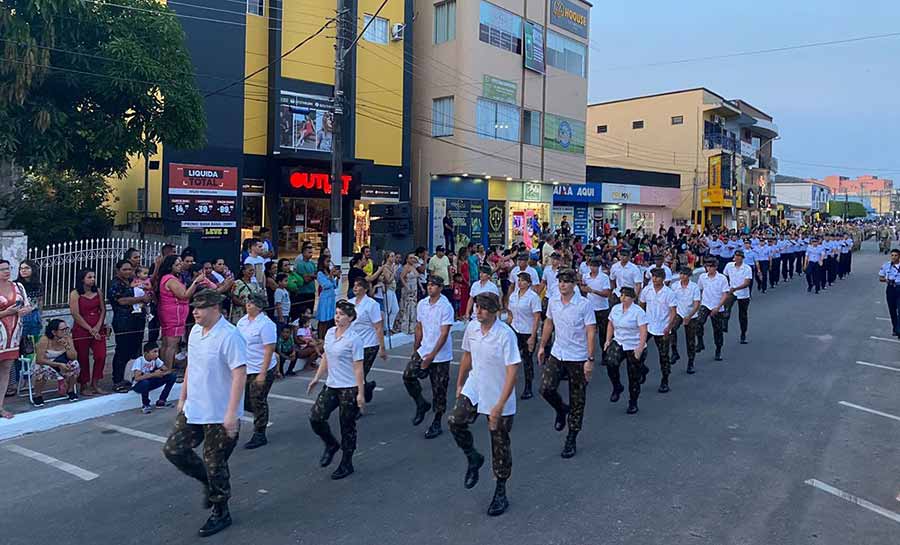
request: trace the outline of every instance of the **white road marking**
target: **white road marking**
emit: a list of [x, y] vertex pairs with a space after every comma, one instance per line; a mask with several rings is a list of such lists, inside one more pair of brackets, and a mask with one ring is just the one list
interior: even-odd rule
[[103, 428], [116, 431], [128, 435], [162, 443], [166, 443], [167, 438], [162, 436], [141, 431], [117, 425], [105, 423], [98, 423], [97, 426]]
[[870, 339], [900, 344], [900, 340], [874, 336], [870, 336]]
[[885, 321], [890, 321], [890, 318], [884, 317], [876, 317], [876, 320]]
[[270, 393], [269, 392], [268, 397], [276, 399], [287, 400], [301, 403], [310, 404], [314, 404], [314, 401], [309, 399], [295, 397]]
[[394, 374], [402, 375], [403, 371], [396, 370], [392, 369], [378, 368], [374, 367], [370, 369], [372, 370], [370, 371], [376, 371]]
[[[389, 355], [388, 358], [391, 359], [397, 359], [407, 361], [409, 361], [410, 357], [409, 356], [397, 355]], [[454, 353], [457, 353], [462, 354], [462, 350], [454, 350]]]
[[52, 457], [17, 445], [6, 445], [5, 449], [46, 464], [50, 466], [75, 476], [85, 481], [89, 481], [98, 478], [98, 474], [92, 472]]
[[898, 421], [900, 421], [900, 416], [898, 416], [876, 410], [843, 401], [840, 401], [839, 404], [845, 406], [873, 414], [880, 416]]
[[[253, 424], [254, 420], [252, 417], [245, 416], [241, 416], [239, 419], [240, 421], [248, 423]], [[269, 421], [266, 427], [271, 427], [274, 423], [271, 421]]]
[[900, 514], [883, 508], [857, 496], [848, 493], [815, 479], [807, 479], [805, 483], [818, 489], [875, 513], [891, 520], [900, 524]]
[[856, 364], [877, 368], [894, 371], [896, 372], [900, 372], [900, 368], [871, 363], [862, 361], [856, 361]]
[[[294, 378], [308, 382], [312, 381], [312, 377], [292, 377]], [[384, 391], [384, 388], [376, 386], [375, 391], [378, 392]], [[324, 382], [324, 381], [327, 376], [327, 374], [325, 377], [321, 377], [321, 381]], [[269, 397], [273, 397], [275, 395], [270, 393]]]

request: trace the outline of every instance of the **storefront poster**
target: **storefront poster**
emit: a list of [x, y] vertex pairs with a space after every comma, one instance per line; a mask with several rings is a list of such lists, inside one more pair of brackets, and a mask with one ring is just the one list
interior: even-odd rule
[[492, 246], [500, 245], [505, 246], [506, 209], [506, 201], [489, 201], [488, 206], [488, 227], [487, 231], [488, 237], [488, 244]]
[[182, 228], [202, 228], [206, 227], [229, 228], [237, 226], [236, 207], [237, 185], [237, 168], [203, 165], [195, 165], [171, 163], [169, 167], [168, 195], [170, 217], [180, 222]]
[[545, 70], [544, 35], [544, 29], [542, 25], [526, 20], [524, 28], [525, 43], [524, 44], [524, 68], [543, 74]]
[[547, 113], [544, 116], [544, 145], [546, 148], [558, 151], [579, 154], [584, 154], [585, 150], [585, 123], [581, 121], [571, 119]]
[[330, 153], [332, 149], [334, 118], [334, 112], [333, 102], [330, 97], [295, 93], [282, 90], [280, 93], [278, 147], [282, 149]]
[[435, 197], [432, 202], [432, 252], [435, 246], [444, 245], [443, 230], [443, 218], [445, 217], [447, 208], [447, 199]]
[[483, 77], [483, 89], [482, 93], [483, 97], [500, 102], [514, 104], [518, 104], [518, 86], [516, 82], [502, 79], [485, 74]]
[[541, 202], [541, 184], [539, 183], [525, 182], [523, 185], [523, 200], [527, 202]]
[[[483, 202], [470, 199], [446, 199], [446, 210], [450, 211], [450, 216], [454, 223], [456, 236], [456, 248], [463, 247], [472, 241], [480, 244], [483, 239], [483, 227], [482, 223], [483, 211]], [[443, 213], [439, 218], [436, 214], [437, 210], [435, 208], [435, 220], [437, 224], [434, 228], [436, 233], [440, 232], [439, 236], [434, 239], [438, 242], [434, 245], [443, 244], [443, 233], [442, 228], [438, 229], [443, 217]]]
[[554, 233], [558, 230], [563, 217], [565, 216], [571, 227], [574, 214], [574, 206], [554, 206], [551, 211], [551, 228]]
[[572, 227], [574, 235], [582, 237], [582, 240], [586, 240], [588, 235], [588, 210], [587, 206], [575, 206], [573, 212]]

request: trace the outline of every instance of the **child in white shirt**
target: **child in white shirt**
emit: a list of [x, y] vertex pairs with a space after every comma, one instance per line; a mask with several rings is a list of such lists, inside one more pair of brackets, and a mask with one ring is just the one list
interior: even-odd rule
[[156, 342], [147, 342], [143, 348], [143, 356], [134, 360], [133, 369], [134, 374], [132, 390], [142, 395], [142, 413], [147, 414], [152, 412], [149, 394], [152, 390], [163, 387], [161, 394], [155, 404], [157, 408], [171, 407], [172, 405], [167, 399], [176, 381], [176, 373], [167, 367], [159, 358], [159, 348]]

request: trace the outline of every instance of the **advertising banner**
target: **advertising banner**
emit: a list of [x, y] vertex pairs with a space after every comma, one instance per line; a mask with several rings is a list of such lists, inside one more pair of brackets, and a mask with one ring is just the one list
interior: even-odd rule
[[570, 202], [599, 203], [601, 200], [601, 195], [602, 191], [601, 184], [593, 183], [587, 183], [582, 185], [574, 184], [561, 184], [554, 186], [553, 195], [554, 202], [560, 201], [563, 202]]
[[568, 153], [584, 154], [585, 150], [585, 123], [580, 121], [570, 119], [552, 114], [546, 113], [544, 117], [544, 144], [545, 148]]
[[551, 24], [569, 31], [581, 37], [588, 38], [589, 12], [587, 9], [567, 0], [551, 0], [550, 23]]
[[489, 201], [488, 206], [488, 226], [487, 230], [488, 238], [488, 244], [492, 246], [500, 245], [505, 246], [506, 224], [506, 205], [505, 201]]
[[518, 104], [518, 86], [516, 82], [501, 79], [485, 74], [483, 77], [483, 89], [482, 93], [483, 97], [500, 102], [514, 104]]
[[237, 168], [205, 165], [197, 165], [170, 163], [169, 168], [168, 193], [168, 203], [169, 216], [179, 222], [182, 228], [201, 228], [205, 227], [228, 228], [237, 226], [236, 209], [237, 185]]
[[588, 233], [588, 210], [587, 206], [575, 206], [573, 213], [572, 227], [574, 235], [582, 237], [582, 240], [586, 240]]
[[[484, 204], [481, 200], [447, 198], [446, 203], [446, 210], [450, 210], [450, 216], [454, 223], [456, 235], [456, 248], [465, 247], [471, 240], [479, 244], [483, 239], [483, 228], [482, 221]], [[437, 244], [443, 244], [443, 236], [441, 227], [440, 236], [436, 238]], [[443, 214], [435, 219], [436, 223], [441, 223]]]
[[603, 203], [628, 204], [641, 204], [641, 186], [607, 183], [602, 184], [602, 192], [601, 197]]
[[545, 72], [544, 33], [544, 26], [527, 20], [524, 27], [524, 68], [543, 74]]
[[279, 115], [279, 129], [277, 136], [276, 146], [282, 150], [310, 151], [330, 153], [332, 148], [334, 120], [333, 111], [333, 103], [331, 97], [301, 94], [282, 90], [280, 94]]
[[447, 199], [435, 197], [432, 201], [432, 246], [430, 250], [432, 253], [437, 245], [444, 245], [445, 242], [443, 236], [443, 218], [445, 217], [447, 208]]

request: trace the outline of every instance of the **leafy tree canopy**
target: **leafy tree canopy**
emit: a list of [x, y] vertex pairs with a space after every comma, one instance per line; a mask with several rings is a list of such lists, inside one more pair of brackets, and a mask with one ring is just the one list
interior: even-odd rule
[[123, 175], [131, 155], [155, 152], [158, 142], [189, 150], [204, 146], [206, 125], [202, 99], [194, 82], [193, 69], [181, 27], [174, 13], [155, 0], [117, 0], [114, 5], [83, 0], [0, 0], [0, 156], [28, 169], [49, 169], [81, 175]]
[[828, 210], [830, 215], [835, 216], [844, 216], [846, 211], [846, 218], [867, 217], [867, 211], [862, 203], [851, 201], [846, 202], [838, 200], [828, 202]]

